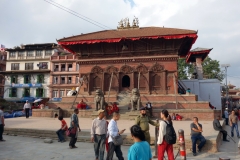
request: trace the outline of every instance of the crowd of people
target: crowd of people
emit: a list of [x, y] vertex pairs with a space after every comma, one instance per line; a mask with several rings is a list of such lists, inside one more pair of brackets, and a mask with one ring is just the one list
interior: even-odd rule
[[[182, 120], [182, 116], [174, 113], [170, 116], [169, 112], [165, 109], [162, 110], [160, 114], [161, 120], [159, 123], [152, 121], [150, 117], [152, 116], [151, 111], [152, 106], [150, 102], [148, 102], [145, 107], [140, 108], [140, 114], [136, 117], [134, 125], [129, 129], [134, 143], [128, 150], [128, 160], [148, 160], [152, 159], [152, 155], [150, 145], [150, 141], [149, 124], [158, 127], [159, 131], [157, 139], [158, 160], [162, 160], [165, 159], [164, 154], [166, 152], [169, 160], [174, 160], [173, 146], [176, 142], [177, 137], [173, 125], [173, 120]], [[112, 114], [112, 119], [108, 122], [105, 114], [105, 110], [98, 110], [98, 117], [92, 121], [91, 132], [91, 140], [94, 144], [95, 160], [104, 160], [105, 149], [106, 147], [107, 156], [106, 160], [113, 160], [114, 151], [119, 160], [124, 160], [122, 151], [121, 150], [121, 146], [123, 143], [123, 139], [121, 135], [125, 132], [126, 129], [119, 129], [117, 123], [120, 118], [119, 109], [116, 103], [112, 103], [112, 109], [106, 108], [108, 114]], [[64, 134], [70, 136], [69, 148], [72, 149], [77, 148], [76, 143], [79, 131], [81, 131], [78, 118], [79, 109], [83, 109], [87, 105], [81, 100], [72, 114], [69, 127], [68, 126], [62, 115], [54, 115], [61, 123], [60, 129], [56, 131], [60, 143], [66, 142]], [[193, 156], [196, 156], [202, 149], [206, 142], [206, 138], [202, 135], [203, 127], [199, 122], [197, 117], [193, 117], [193, 121], [190, 125], [191, 132], [192, 150]], [[224, 114], [226, 125], [231, 125], [231, 137], [234, 137], [234, 129], [237, 137], [240, 138], [238, 127], [238, 123], [240, 118], [238, 110], [232, 110], [230, 113], [226, 107]], [[220, 117], [219, 114], [213, 122], [213, 128], [223, 134], [223, 141], [230, 142], [227, 138], [228, 133], [223, 128], [220, 123]], [[0, 141], [5, 141], [2, 136], [5, 124], [3, 114], [4, 107], [0, 107]], [[26, 113], [26, 118], [28, 118], [31, 106], [27, 100], [24, 105], [24, 109]], [[150, 111], [149, 115], [147, 115], [147, 111]], [[201, 142], [197, 145], [197, 141]]]

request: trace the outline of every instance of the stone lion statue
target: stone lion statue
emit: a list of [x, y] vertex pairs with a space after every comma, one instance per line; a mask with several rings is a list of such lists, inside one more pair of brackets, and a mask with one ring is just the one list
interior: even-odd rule
[[132, 89], [132, 93], [131, 102], [132, 110], [131, 108], [132, 111], [137, 110], [139, 110], [140, 109], [141, 101], [139, 90], [137, 88], [133, 88], [135, 89]]
[[96, 93], [94, 100], [96, 109], [97, 112], [99, 109], [104, 109], [105, 100], [103, 92], [99, 89], [98, 90], [97, 88]]

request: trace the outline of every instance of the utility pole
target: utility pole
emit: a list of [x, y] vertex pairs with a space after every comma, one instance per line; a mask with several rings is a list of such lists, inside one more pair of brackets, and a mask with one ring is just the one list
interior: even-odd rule
[[229, 108], [229, 104], [228, 91], [227, 77], [227, 68], [230, 67], [230, 64], [223, 64], [220, 66], [225, 68], [225, 72], [226, 86], [226, 103], [228, 110]]

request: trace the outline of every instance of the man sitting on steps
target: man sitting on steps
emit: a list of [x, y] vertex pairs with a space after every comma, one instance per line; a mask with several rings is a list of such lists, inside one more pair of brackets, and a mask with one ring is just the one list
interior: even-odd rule
[[213, 128], [217, 131], [221, 132], [223, 135], [223, 141], [229, 142], [229, 140], [227, 140], [227, 131], [224, 130], [221, 125], [219, 121], [220, 119], [220, 117], [219, 114], [213, 122]]

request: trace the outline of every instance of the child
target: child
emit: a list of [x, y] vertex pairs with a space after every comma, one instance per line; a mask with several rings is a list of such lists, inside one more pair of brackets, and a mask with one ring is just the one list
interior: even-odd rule
[[176, 118], [175, 113], [172, 113], [172, 118], [171, 116], [172, 120], [176, 120]]
[[68, 127], [65, 120], [64, 120], [62, 116], [59, 116], [58, 118], [61, 122], [61, 128], [55, 133], [57, 134], [59, 139], [58, 142], [62, 142], [61, 143], [65, 142], [64, 135], [65, 131], [69, 128]]
[[180, 115], [176, 114], [176, 119], [177, 121], [181, 121], [182, 119], [182, 117]]

